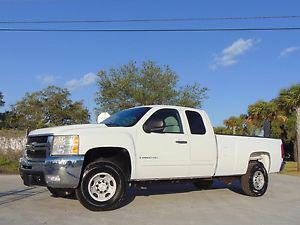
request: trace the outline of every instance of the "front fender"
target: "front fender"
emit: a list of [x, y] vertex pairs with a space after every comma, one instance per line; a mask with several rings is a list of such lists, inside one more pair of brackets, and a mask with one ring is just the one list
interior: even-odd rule
[[94, 133], [91, 132], [87, 134], [79, 134], [79, 145], [80, 153], [81, 155], [85, 155], [87, 151], [91, 149], [98, 148], [113, 147], [118, 148], [122, 148], [127, 150], [129, 154], [131, 162], [131, 177], [133, 180], [136, 176], [136, 154], [134, 142], [134, 138], [133, 138], [132, 134], [125, 132], [108, 132], [104, 134]]

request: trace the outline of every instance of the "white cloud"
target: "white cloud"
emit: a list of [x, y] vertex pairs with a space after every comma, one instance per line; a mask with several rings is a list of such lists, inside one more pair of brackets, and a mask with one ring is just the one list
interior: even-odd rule
[[53, 75], [40, 75], [42, 76], [37, 76], [37, 79], [43, 84], [51, 84], [57, 80], [57, 77]]
[[229, 46], [222, 50], [222, 52], [214, 56], [214, 63], [209, 67], [213, 70], [215, 70], [220, 67], [226, 67], [234, 65], [238, 63], [238, 58], [239, 56], [244, 54], [250, 49], [257, 43], [259, 42], [259, 40], [253, 39], [244, 39], [240, 38], [234, 42]]
[[300, 50], [300, 46], [290, 46], [292, 47], [288, 47], [282, 50], [280, 54], [281, 57], [288, 55], [299, 50]]
[[93, 73], [88, 73], [78, 79], [72, 79], [68, 81], [66, 81], [65, 85], [68, 89], [72, 91], [73, 90], [77, 89], [81, 87], [90, 85], [96, 82], [97, 76]]

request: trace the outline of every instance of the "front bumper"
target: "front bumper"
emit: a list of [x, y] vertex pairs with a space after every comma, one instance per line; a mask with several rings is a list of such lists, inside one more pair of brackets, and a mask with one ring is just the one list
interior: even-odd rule
[[34, 185], [47, 186], [54, 188], [75, 188], [79, 185], [82, 168], [84, 157], [83, 155], [79, 155], [75, 156], [49, 156], [43, 161], [33, 161], [25, 157], [21, 158], [20, 161], [19, 171], [25, 185], [28, 186]]

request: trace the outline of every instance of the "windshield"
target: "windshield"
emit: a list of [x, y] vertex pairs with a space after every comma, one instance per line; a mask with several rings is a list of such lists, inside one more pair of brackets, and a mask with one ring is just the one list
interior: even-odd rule
[[147, 112], [150, 110], [150, 107], [141, 107], [137, 108], [134, 108], [121, 111], [114, 114], [108, 118], [104, 120], [101, 124], [105, 124], [106, 126], [113, 127], [117, 126], [120, 127], [130, 127], [135, 125], [145, 114]]

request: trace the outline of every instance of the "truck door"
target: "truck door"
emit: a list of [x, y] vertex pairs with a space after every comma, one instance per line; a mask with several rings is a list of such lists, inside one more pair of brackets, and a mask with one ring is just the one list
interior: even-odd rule
[[138, 163], [138, 177], [145, 178], [163, 178], [186, 177], [188, 174], [188, 169], [190, 156], [189, 147], [187, 136], [183, 131], [182, 122], [179, 112], [175, 109], [164, 108], [156, 111], [147, 119], [143, 126], [143, 128], [137, 131], [137, 141], [138, 157], [137, 155]]
[[190, 159], [190, 165], [189, 176], [196, 177], [209, 177], [214, 175], [216, 165], [217, 157], [217, 152], [214, 132], [212, 127], [206, 114], [202, 116], [206, 117], [203, 121], [203, 119], [199, 112], [190, 110], [186, 110], [185, 112], [188, 122], [190, 135], [189, 133], [190, 152], [191, 150]]

